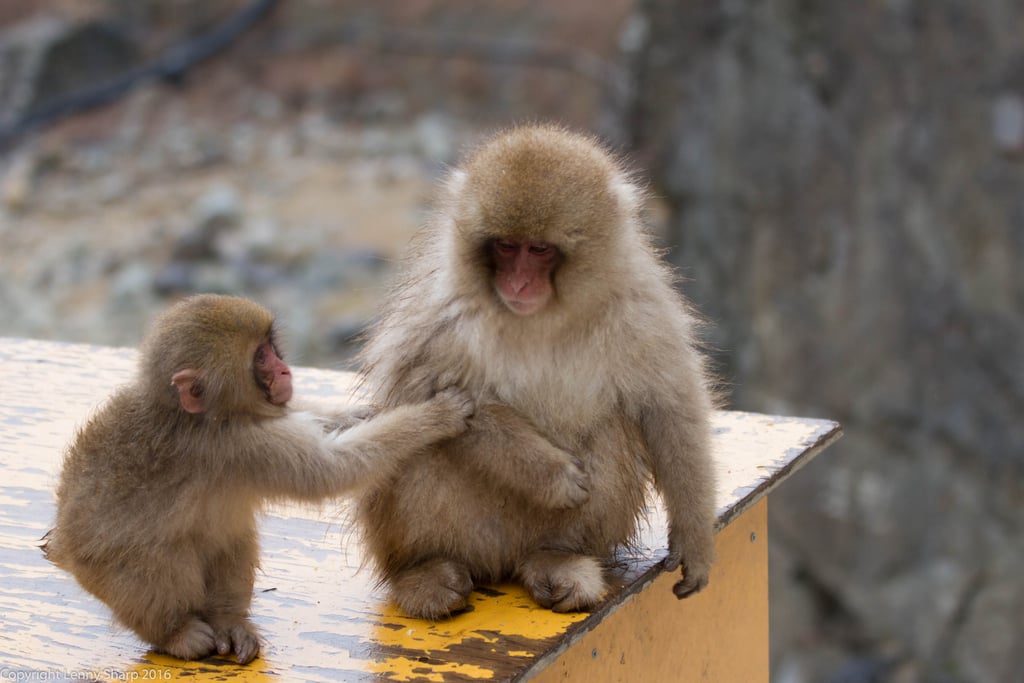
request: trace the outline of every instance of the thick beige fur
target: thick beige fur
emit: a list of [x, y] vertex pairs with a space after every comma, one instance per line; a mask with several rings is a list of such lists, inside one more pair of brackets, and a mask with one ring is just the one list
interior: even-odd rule
[[[369, 551], [399, 606], [413, 615], [439, 619], [463, 608], [474, 583], [514, 578], [522, 582], [540, 604], [564, 611], [591, 608], [606, 591], [602, 573], [616, 548], [631, 539], [645, 504], [645, 485], [652, 480], [664, 499], [670, 521], [667, 569], [684, 568], [674, 592], [681, 598], [704, 587], [713, 558], [714, 482], [709, 447], [713, 394], [696, 335], [697, 321], [640, 224], [641, 195], [617, 161], [593, 140], [549, 126], [514, 129], [487, 142], [450, 176], [435, 217], [415, 239], [404, 272], [363, 352], [363, 377], [375, 400], [388, 407], [425, 400], [436, 387], [454, 384], [465, 388], [478, 404], [468, 432], [431, 449], [365, 495], [358, 510]], [[557, 247], [560, 257], [552, 278], [553, 296], [544, 310], [529, 316], [515, 315], [496, 295], [490, 245], [496, 240], [540, 241]]]
[[[47, 557], [74, 576], [82, 586], [109, 606], [116, 620], [158, 649], [187, 660], [234, 651], [240, 662], [248, 662], [259, 653], [259, 640], [248, 614], [259, 553], [255, 515], [268, 499], [286, 498], [315, 501], [352, 491], [360, 486], [379, 486], [397, 473], [398, 462], [436, 441], [461, 433], [471, 406], [459, 392], [447, 391], [428, 401], [386, 412], [366, 421], [336, 415], [333, 420], [359, 424], [345, 431], [326, 432], [327, 420], [268, 403], [253, 378], [253, 354], [260, 343], [273, 337], [271, 315], [260, 306], [241, 299], [208, 295], [190, 298], [159, 317], [143, 347], [138, 379], [120, 390], [86, 423], [66, 452], [57, 493], [57, 520], [44, 545]], [[183, 411], [170, 378], [184, 368], [199, 370], [207, 410], [199, 415]]]

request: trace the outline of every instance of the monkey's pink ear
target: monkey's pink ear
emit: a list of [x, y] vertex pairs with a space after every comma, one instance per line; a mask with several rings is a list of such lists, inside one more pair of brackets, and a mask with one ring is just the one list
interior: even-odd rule
[[186, 412], [194, 414], [202, 413], [205, 409], [202, 394], [202, 387], [200, 381], [200, 374], [197, 370], [185, 369], [174, 374], [172, 378], [172, 384], [177, 389], [180, 405]]

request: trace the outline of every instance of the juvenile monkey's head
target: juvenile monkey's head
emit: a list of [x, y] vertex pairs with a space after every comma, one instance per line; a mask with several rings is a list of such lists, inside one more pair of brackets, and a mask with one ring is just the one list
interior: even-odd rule
[[156, 319], [142, 347], [142, 376], [149, 384], [152, 397], [163, 397], [188, 413], [226, 417], [232, 415], [275, 415], [280, 413], [292, 395], [291, 372], [280, 356], [275, 337], [273, 316], [262, 306], [243, 298], [219, 295], [197, 295], [184, 300], [173, 306]]
[[539, 126], [513, 129], [482, 145], [451, 178], [448, 185], [457, 262], [470, 266], [459, 271], [459, 287], [485, 288], [491, 298], [517, 316], [534, 316], [564, 305], [577, 310], [603, 295], [601, 283], [610, 268], [617, 270], [623, 232], [631, 223], [637, 202], [637, 191], [617, 162], [592, 139], [554, 127]]

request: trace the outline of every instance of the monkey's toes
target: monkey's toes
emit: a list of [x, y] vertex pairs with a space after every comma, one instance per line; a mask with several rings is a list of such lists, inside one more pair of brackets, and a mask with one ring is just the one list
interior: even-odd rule
[[708, 584], [708, 574], [695, 575], [691, 576], [688, 572], [684, 577], [673, 585], [673, 592], [678, 599], [683, 599], [699, 592]]
[[467, 607], [469, 595], [473, 587], [473, 583], [468, 571], [464, 566], [451, 560], [439, 559], [409, 569], [395, 577], [392, 582], [392, 595], [401, 610], [410, 615], [431, 620], [445, 619]]
[[662, 560], [662, 566], [665, 571], [672, 572], [679, 568], [682, 560], [681, 552], [672, 550], [670, 550], [667, 556]]
[[161, 649], [172, 656], [187, 660], [201, 659], [213, 653], [216, 648], [214, 629], [204, 621], [193, 618], [174, 634], [162, 645]]
[[590, 585], [578, 582], [562, 583], [548, 583], [529, 587], [531, 595], [540, 606], [559, 613], [582, 611], [590, 609], [601, 600], [605, 592], [603, 580], [600, 584]]
[[396, 603], [402, 611], [411, 616], [433, 621], [448, 619], [453, 615], [464, 610], [468, 605], [468, 595], [449, 588], [437, 585], [421, 587], [417, 590], [409, 592], [396, 591], [392, 594]]
[[252, 661], [260, 653], [260, 644], [258, 636], [246, 629], [244, 632], [233, 636], [233, 648], [236, 654], [237, 659], [240, 664], [246, 664]]
[[710, 531], [705, 535], [690, 533], [689, 537], [678, 529], [670, 532], [668, 556], [663, 560], [663, 569], [671, 572], [681, 567], [682, 579], [673, 585], [673, 591], [677, 598], [682, 599], [698, 592], [707, 585], [715, 554], [713, 539]]
[[453, 407], [454, 411], [464, 418], [469, 418], [475, 413], [476, 407], [476, 403], [471, 395], [466, 390], [456, 387], [450, 387], [442, 392], [446, 400], [450, 402]]
[[216, 639], [217, 653], [223, 656], [234, 651], [239, 664], [246, 664], [252, 661], [260, 652], [260, 643], [258, 634], [254, 626], [248, 621], [233, 624], [217, 630]]
[[523, 575], [524, 585], [538, 604], [557, 612], [567, 612], [585, 610], [591, 608], [603, 598], [606, 588], [602, 569], [599, 562], [594, 558], [585, 556], [569, 556], [554, 554], [542, 554], [525, 568]]

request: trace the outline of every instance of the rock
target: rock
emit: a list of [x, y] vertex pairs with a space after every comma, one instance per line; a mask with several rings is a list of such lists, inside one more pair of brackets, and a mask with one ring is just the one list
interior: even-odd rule
[[218, 185], [206, 192], [195, 204], [192, 211], [192, 226], [177, 241], [172, 258], [176, 261], [188, 262], [215, 259], [218, 255], [217, 244], [223, 234], [237, 227], [241, 220], [240, 206], [238, 195], [234, 188], [226, 185]]
[[289, 280], [289, 270], [282, 264], [262, 263], [245, 260], [230, 264], [237, 272], [246, 289], [253, 291], [261, 292], [271, 288], [279, 286]]
[[112, 280], [110, 288], [110, 298], [120, 303], [133, 299], [141, 295], [147, 294], [152, 291], [155, 278], [152, 269], [144, 263], [138, 262], [132, 262], [116, 273]]
[[993, 104], [992, 117], [992, 136], [997, 149], [1006, 154], [1018, 154], [1024, 151], [1024, 97], [1017, 94], [1004, 92], [997, 96]]
[[334, 249], [317, 251], [304, 264], [300, 272], [300, 281], [303, 287], [312, 291], [346, 288], [365, 288], [379, 285], [385, 276], [387, 260], [386, 256], [373, 249]]
[[436, 114], [426, 114], [418, 118], [415, 123], [415, 129], [418, 145], [424, 158], [428, 159], [435, 163], [450, 164], [455, 160], [456, 150], [454, 136], [449, 119]]
[[[255, 261], [273, 262], [280, 229], [276, 222], [265, 217], [256, 216], [233, 229], [223, 230], [216, 234], [213, 241], [213, 248], [218, 258], [228, 262], [243, 263]], [[231, 218], [224, 216], [229, 222], [236, 222], [238, 217]]]
[[0, 101], [5, 103], [0, 109], [0, 127], [13, 125], [40, 96], [40, 74], [46, 67], [47, 51], [72, 29], [69, 23], [55, 17], [42, 15], [11, 25], [0, 33]]
[[83, 88], [102, 83], [122, 74], [141, 63], [142, 53], [138, 46], [125, 34], [113, 24], [102, 21], [92, 21], [73, 26], [47, 45], [37, 76], [30, 108], [43, 106], [59, 98], [80, 92]]
[[214, 221], [236, 222], [240, 214], [240, 204], [238, 192], [234, 187], [224, 184], [218, 184], [211, 188], [198, 199], [192, 210], [194, 221], [199, 225], [204, 225]]
[[1024, 544], [1019, 536], [999, 539], [1001, 551], [995, 561], [989, 564], [984, 579], [974, 583], [975, 590], [964, 611], [964, 623], [955, 635], [956, 640], [949, 657], [962, 669], [967, 680], [986, 681], [1008, 681], [1019, 680], [1024, 670], [1022, 655], [1024, 644], [1024, 583], [1021, 579], [1021, 568], [1024, 557]]
[[[673, 259], [687, 279], [684, 288], [713, 323], [709, 336], [738, 408], [834, 417], [844, 423], [846, 436], [772, 495], [771, 537], [791, 554], [799, 577], [788, 588], [806, 592], [791, 609], [773, 602], [773, 613], [799, 619], [772, 658], [791, 678], [810, 671], [808, 680], [914, 680], [990, 683], [1020, 678], [1022, 642], [1020, 595], [992, 565], [1009, 553], [1019, 576], [1024, 550], [1005, 539], [1024, 530], [1019, 481], [1024, 473], [1024, 268], [1024, 165], [1015, 162], [1024, 142], [1024, 75], [1015, 27], [1024, 22], [1024, 6], [982, 1], [952, 9], [951, 3], [883, 3], [870, 16], [845, 2], [685, 4], [653, 0], [639, 5], [647, 31], [631, 49], [639, 91], [630, 122], [641, 143], [635, 155], [651, 169], [656, 189], [667, 196]], [[796, 637], [834, 621], [838, 610], [846, 627], [824, 631], [813, 648]], [[850, 655], [830, 663], [814, 657], [814, 649], [834, 649]], [[979, 74], [990, 74], [994, 85], [979, 88]]]
[[[0, 281], [0, 317], [5, 321], [4, 336], [47, 337], [52, 335], [53, 322], [57, 316], [52, 300], [46, 297], [40, 297], [37, 293], [3, 277]], [[11, 326], [11, 322], [17, 323]]]
[[193, 127], [185, 122], [178, 126], [172, 127], [160, 140], [157, 163], [170, 165], [180, 170], [196, 169], [210, 166], [230, 158], [226, 143], [221, 134]]
[[0, 192], [5, 208], [11, 211], [18, 211], [24, 209], [30, 200], [32, 192], [35, 168], [35, 156], [28, 152], [22, 152], [8, 166], [3, 176]]
[[163, 296], [197, 291], [195, 283], [195, 269], [194, 264], [180, 261], [174, 261], [157, 270], [153, 278], [152, 285], [155, 292]]
[[242, 295], [246, 292], [245, 281], [242, 275], [238, 270], [215, 263], [197, 263], [192, 273], [192, 284], [196, 292], [210, 292], [237, 295]]

